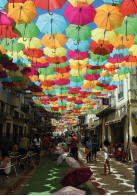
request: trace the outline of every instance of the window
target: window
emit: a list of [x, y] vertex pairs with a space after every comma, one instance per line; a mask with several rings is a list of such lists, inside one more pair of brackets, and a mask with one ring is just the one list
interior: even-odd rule
[[121, 85], [119, 85], [118, 92], [118, 99], [119, 99], [123, 98], [124, 94], [123, 90], [124, 88], [124, 83], [123, 80]]
[[2, 84], [2, 89], [5, 90], [6, 90], [5, 86], [3, 85]]
[[15, 111], [14, 112], [14, 117], [18, 118], [19, 116], [19, 112]]
[[4, 109], [4, 103], [1, 102], [1, 113], [3, 113]]

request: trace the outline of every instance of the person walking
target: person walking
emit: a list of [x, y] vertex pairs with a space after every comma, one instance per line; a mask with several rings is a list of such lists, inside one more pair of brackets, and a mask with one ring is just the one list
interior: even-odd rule
[[71, 143], [70, 141], [72, 137], [71, 138], [71, 134], [66, 138], [67, 140], [67, 145], [68, 153], [70, 151]]
[[104, 148], [103, 146], [104, 152], [104, 159], [105, 157], [104, 164], [104, 173], [100, 174], [102, 175], [106, 175], [106, 164], [108, 166], [108, 170], [109, 170], [108, 174], [112, 173], [110, 171], [109, 158], [109, 154], [110, 144], [107, 139], [106, 141], [105, 139], [104, 144]]
[[41, 146], [42, 142], [38, 134], [36, 134], [34, 141], [34, 148], [37, 153], [37, 163], [39, 166], [40, 158]]
[[97, 137], [96, 133], [90, 141], [91, 145], [92, 143], [92, 162], [93, 160], [93, 154], [94, 156], [94, 161], [96, 161], [97, 148], [98, 146], [97, 147], [98, 144]]
[[[85, 147], [89, 149], [90, 149], [89, 155], [88, 153], [87, 156], [87, 163], [93, 162], [91, 161], [91, 157], [92, 145], [90, 142], [90, 138], [88, 137], [87, 136], [86, 141]], [[89, 161], [88, 162], [88, 160], [89, 160]]]
[[46, 134], [45, 136], [42, 140], [43, 147], [44, 151], [44, 156], [47, 156], [48, 149], [50, 140], [49, 139]]
[[135, 195], [137, 195], [137, 137], [134, 136], [132, 139], [133, 140], [131, 141], [135, 143], [131, 146], [130, 150], [131, 158], [131, 166], [135, 171], [135, 178], [134, 185], [135, 191]]
[[27, 137], [23, 137], [20, 139], [19, 146], [19, 155], [26, 154], [28, 153], [29, 145], [29, 139]]
[[77, 159], [77, 154], [78, 148], [77, 147], [77, 143], [79, 143], [78, 138], [77, 140], [77, 136], [76, 138], [75, 135], [76, 134], [72, 135], [72, 137], [70, 141], [71, 145], [71, 156], [75, 159]]

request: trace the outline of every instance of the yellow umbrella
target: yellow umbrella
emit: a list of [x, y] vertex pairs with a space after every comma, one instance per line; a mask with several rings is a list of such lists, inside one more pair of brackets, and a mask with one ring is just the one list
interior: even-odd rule
[[27, 58], [27, 56], [23, 54], [23, 53], [22, 49], [20, 52], [13, 51], [13, 52], [8, 51], [6, 54], [12, 58], [20, 59]]
[[67, 39], [65, 35], [61, 34], [57, 34], [50, 36], [52, 35], [45, 34], [41, 40], [41, 41], [43, 44], [43, 46], [51, 48], [51, 49], [58, 48], [62, 47], [66, 42], [67, 44]]
[[47, 62], [46, 58], [44, 57], [38, 58], [34, 58], [28, 57], [27, 60], [36, 64], [39, 63], [43, 64]]
[[52, 57], [59, 56], [57, 57], [65, 56], [67, 53], [67, 49], [63, 48], [63, 47], [51, 49], [51, 48], [46, 47], [45, 49], [44, 47], [44, 54], [45, 54], [50, 57]]
[[47, 90], [54, 90], [55, 89], [54, 86], [50, 86], [52, 87], [42, 85], [41, 88]]
[[85, 68], [81, 70], [77, 70], [71, 69], [70, 74], [74, 76], [80, 76], [86, 74], [86, 68]]
[[62, 78], [64, 78], [69, 79], [70, 77], [70, 73], [66, 73], [60, 74], [62, 73], [56, 73], [54, 76], [55, 79], [58, 80]]
[[39, 74], [39, 79], [40, 79], [44, 81], [45, 80], [49, 80], [53, 81], [55, 79], [54, 76], [55, 75], [50, 75], [46, 76], [41, 74], [40, 76]]
[[92, 89], [94, 90], [91, 92], [101, 92], [101, 90]]
[[105, 71], [100, 74], [102, 77], [106, 77], [113, 76], [117, 73], [114, 71]]
[[8, 76], [13, 77], [19, 77], [23, 76], [21, 72], [19, 70], [17, 71], [8, 71], [7, 74]]
[[7, 17], [13, 20], [18, 24], [27, 23], [31, 23], [33, 19], [37, 16], [35, 5], [32, 1], [27, 1], [24, 3], [14, 3], [14, 5], [13, 7], [13, 3], [9, 3], [9, 2], [6, 4], [5, 9], [7, 13]]
[[126, 77], [126, 75], [119, 75], [117, 74], [113, 76], [113, 81], [120, 81], [125, 79]]
[[69, 62], [71, 65], [75, 65], [78, 64], [82, 65], [86, 65], [88, 61], [88, 58], [87, 58], [83, 60], [76, 60], [70, 59]]
[[132, 45], [128, 50], [127, 52], [132, 56], [137, 56], [137, 45]]
[[80, 70], [86, 68], [86, 65], [82, 65], [77, 63], [76, 65], [70, 65], [70, 68], [75, 69], [75, 70], [80, 69]]
[[118, 40], [118, 34], [115, 30], [109, 31], [104, 30], [106, 29], [101, 29], [97, 28], [93, 30], [92, 31], [92, 35], [91, 39], [92, 39], [98, 43], [99, 44], [112, 44]]
[[42, 43], [41, 43], [40, 39], [36, 38], [37, 37], [29, 38], [25, 38], [25, 41], [24, 38], [23, 39], [22, 37], [18, 39], [19, 46], [20, 44], [22, 47], [29, 48], [37, 48], [37, 49], [41, 47], [42, 47]]
[[67, 105], [67, 106], [72, 107], [74, 106], [74, 103], [72, 103], [68, 102]]
[[91, 3], [95, 1], [96, 0], [68, 0], [73, 6], [74, 7], [88, 7]]
[[60, 94], [56, 93], [56, 96], [61, 96], [59, 95], [63, 96], [67, 96], [69, 94]]

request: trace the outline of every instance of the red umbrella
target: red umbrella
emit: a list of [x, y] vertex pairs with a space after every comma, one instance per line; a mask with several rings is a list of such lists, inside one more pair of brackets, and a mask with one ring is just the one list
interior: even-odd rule
[[16, 64], [12, 63], [12, 60], [11, 60], [7, 62], [3, 62], [1, 63], [3, 67], [4, 68], [8, 70], [16, 71], [19, 70], [19, 69]]
[[97, 66], [87, 65], [87, 69], [93, 69], [91, 70], [101, 69], [104, 67], [102, 66]]
[[137, 12], [137, 0], [124, 0], [122, 3], [120, 10], [120, 11], [124, 16], [129, 15], [136, 14]]
[[4, 86], [13, 87], [16, 85], [12, 82], [1, 82]]
[[112, 44], [108, 45], [103, 44], [99, 44], [94, 41], [92, 42], [90, 42], [90, 49], [94, 54], [103, 55], [104, 56], [108, 54], [112, 53], [114, 46]]
[[119, 69], [119, 65], [118, 67], [116, 64], [114, 68], [107, 68], [104, 64], [103, 69], [104, 69], [108, 71], [114, 71], [115, 69]]
[[41, 92], [42, 90], [43, 89], [39, 86], [28, 86], [28, 90], [32, 91], [33, 92]]
[[57, 97], [49, 97], [50, 102], [51, 101], [55, 101], [58, 100]]
[[70, 71], [71, 70], [69, 65], [66, 67], [61, 68], [55, 67], [54, 68], [55, 72], [64, 73], [66, 73]]
[[55, 82], [53, 81], [40, 81], [40, 84], [46, 86], [51, 86], [55, 85]]
[[43, 64], [39, 63], [35, 64], [37, 63], [31, 63], [31, 67], [32, 66], [36, 68], [44, 68], [49, 66], [49, 62], [47, 62]]
[[102, 87], [106, 87], [110, 84], [103, 84], [99, 82], [95, 85], [98, 86]]
[[58, 64], [66, 62], [68, 60], [65, 56], [59, 57], [49, 57], [48, 55], [47, 60], [49, 63], [53, 63]]
[[32, 58], [42, 58], [40, 57], [45, 56], [43, 50], [41, 49], [28, 49], [24, 48], [23, 51], [24, 54]]
[[33, 68], [28, 68], [30, 67], [26, 68], [26, 66], [24, 69], [20, 71], [23, 75], [30, 76], [36, 75], [37, 73], [37, 71]]
[[46, 1], [40, 0], [33, 0], [34, 3], [36, 7], [47, 10], [48, 11], [56, 9], [60, 9], [67, 0], [44, 0]]
[[137, 57], [135, 56], [126, 56], [124, 59], [124, 61], [129, 62], [137, 62]]
[[12, 32], [12, 27], [9, 25], [0, 25], [0, 37], [3, 38], [11, 38], [9, 39], [15, 38], [20, 36], [16, 34], [17, 33]]
[[75, 91], [71, 90], [67, 92], [69, 93], [67, 94], [78, 94], [80, 92], [77, 90], [73, 90]]
[[3, 72], [0, 72], [0, 78], [7, 78], [7, 75], [5, 71], [1, 71]]

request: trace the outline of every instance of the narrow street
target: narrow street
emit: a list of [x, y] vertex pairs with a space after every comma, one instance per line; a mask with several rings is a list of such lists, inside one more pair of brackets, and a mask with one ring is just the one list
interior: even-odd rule
[[79, 159], [81, 160], [85, 167], [90, 167], [93, 173], [93, 179], [90, 181], [93, 183], [96, 181], [99, 185], [105, 192], [108, 195], [133, 195], [135, 194], [134, 187], [134, 171], [130, 166], [131, 162], [123, 163], [120, 161], [114, 159], [116, 158], [111, 158], [110, 161], [110, 165], [112, 174], [110, 175], [103, 176], [99, 174], [103, 173], [104, 153], [103, 151], [99, 151], [97, 154], [97, 159], [96, 163], [95, 161], [89, 164], [90, 163], [87, 164], [86, 158], [86, 154], [83, 153], [83, 149], [81, 148], [79, 148]]

